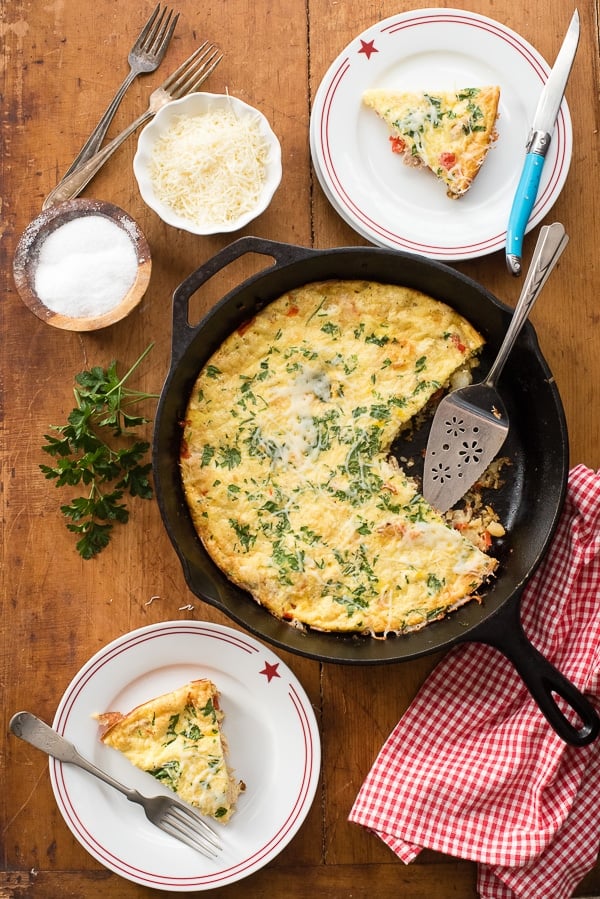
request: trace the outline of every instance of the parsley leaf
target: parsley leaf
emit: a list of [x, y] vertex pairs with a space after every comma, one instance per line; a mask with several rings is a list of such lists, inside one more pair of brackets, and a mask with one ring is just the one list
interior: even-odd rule
[[[119, 376], [114, 360], [106, 369], [95, 366], [76, 375], [74, 393], [77, 405], [68, 415], [66, 424], [51, 427], [55, 433], [44, 435], [46, 442], [41, 449], [54, 459], [54, 465], [39, 465], [45, 477], [56, 481], [55, 487], [77, 487], [81, 485], [90, 488], [86, 495], [78, 496], [60, 507], [68, 529], [79, 537], [75, 547], [84, 559], [91, 559], [105, 548], [110, 541], [114, 522], [125, 524], [129, 518], [128, 508], [122, 500], [125, 494], [151, 500], [153, 491], [150, 481], [151, 463], [143, 461], [151, 446], [148, 442], [137, 439], [132, 429], [150, 421], [145, 417], [132, 411], [133, 406], [157, 395], [133, 390], [126, 385], [129, 379], [151, 349], [151, 343], [123, 377]], [[104, 438], [107, 430], [113, 435], [110, 443]]]

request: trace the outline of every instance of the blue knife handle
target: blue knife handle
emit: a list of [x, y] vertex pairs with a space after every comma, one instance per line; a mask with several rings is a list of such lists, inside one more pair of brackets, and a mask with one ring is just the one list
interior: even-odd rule
[[506, 246], [506, 256], [509, 269], [516, 275], [520, 274], [523, 242], [526, 227], [536, 200], [545, 159], [544, 155], [536, 153], [527, 153], [520, 180], [516, 192], [508, 223]]

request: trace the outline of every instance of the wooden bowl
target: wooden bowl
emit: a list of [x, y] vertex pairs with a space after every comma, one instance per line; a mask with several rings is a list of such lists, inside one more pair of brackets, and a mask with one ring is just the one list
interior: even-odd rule
[[[124, 210], [107, 202], [90, 199], [75, 199], [50, 207], [29, 224], [19, 241], [13, 262], [13, 276], [18, 291], [25, 305], [40, 319], [57, 328], [74, 331], [94, 331], [116, 323], [129, 314], [140, 302], [147, 288], [151, 272], [151, 254], [147, 241], [137, 224]], [[98, 308], [77, 309], [69, 306], [69, 301], [63, 298], [58, 302], [48, 297], [36, 284], [42, 249], [48, 238], [64, 225], [91, 216], [98, 216], [108, 220], [123, 233], [114, 232], [115, 239], [114, 246], [120, 245], [128, 255], [128, 279], [122, 294], [98, 304]], [[73, 264], [68, 274], [71, 280], [71, 289], [81, 283], [81, 296], [87, 298], [93, 291], [94, 285], [94, 264], [75, 273]], [[123, 234], [133, 249], [137, 266], [131, 274], [132, 263]], [[65, 258], [64, 263], [57, 259], [57, 264], [69, 265]], [[103, 280], [107, 274], [105, 268], [101, 274]], [[61, 270], [57, 268], [57, 275], [60, 279]], [[115, 290], [118, 278], [115, 271]]]

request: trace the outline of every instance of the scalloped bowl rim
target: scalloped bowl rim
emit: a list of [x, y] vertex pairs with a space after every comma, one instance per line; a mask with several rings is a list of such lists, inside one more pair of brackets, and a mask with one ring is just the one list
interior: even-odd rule
[[[196, 92], [164, 105], [139, 135], [137, 149], [133, 162], [133, 170], [142, 199], [166, 224], [199, 235], [208, 235], [238, 231], [267, 209], [282, 179], [281, 146], [266, 117], [261, 111], [241, 100], [228, 94], [217, 94], [205, 92]], [[233, 107], [237, 112], [258, 121], [261, 133], [267, 141], [269, 146], [265, 182], [255, 207], [231, 223], [208, 227], [201, 227], [182, 217], [156, 196], [149, 174], [149, 165], [154, 144], [157, 138], [172, 121], [183, 114], [196, 115], [228, 105]]]

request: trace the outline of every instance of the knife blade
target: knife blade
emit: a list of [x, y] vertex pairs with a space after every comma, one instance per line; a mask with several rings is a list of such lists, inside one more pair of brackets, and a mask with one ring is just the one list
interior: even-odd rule
[[506, 242], [506, 260], [509, 271], [516, 276], [521, 275], [521, 263], [523, 240], [527, 224], [537, 197], [542, 171], [578, 45], [580, 29], [578, 11], [576, 8], [555, 62], [540, 96], [526, 145], [526, 156], [509, 217]]

